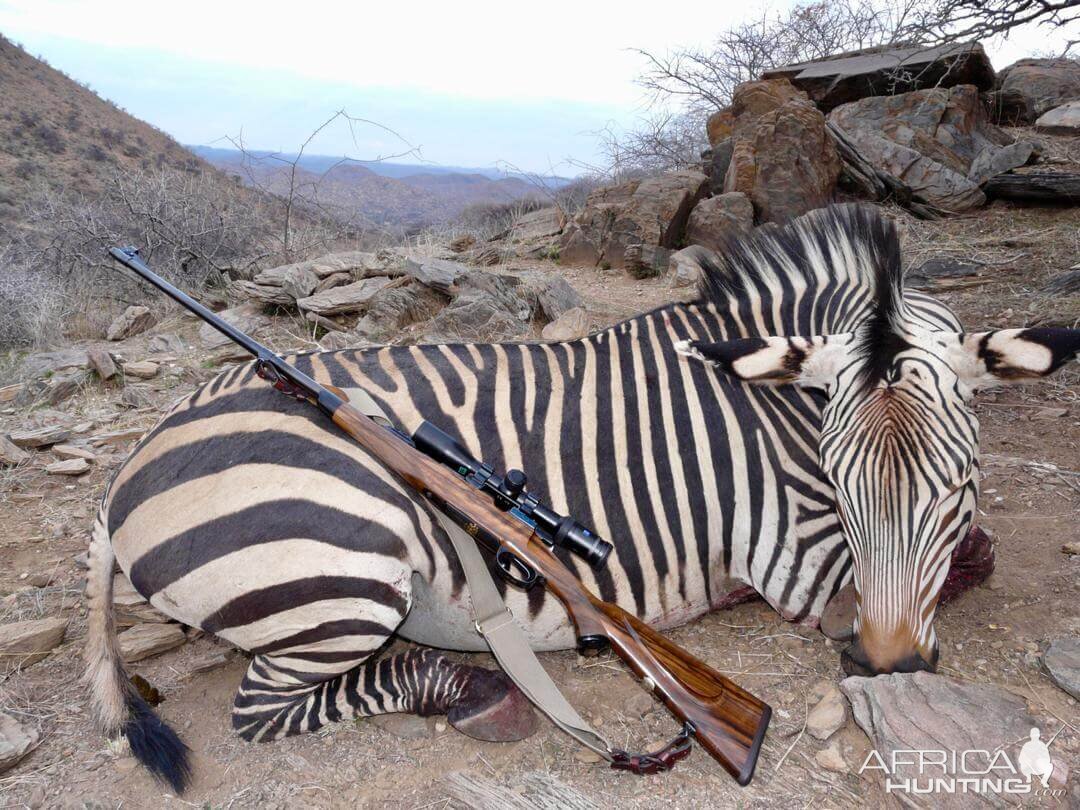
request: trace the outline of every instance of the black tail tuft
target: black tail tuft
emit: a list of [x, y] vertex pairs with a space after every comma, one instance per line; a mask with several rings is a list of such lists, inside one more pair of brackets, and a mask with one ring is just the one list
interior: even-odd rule
[[124, 734], [136, 759], [156, 777], [169, 784], [178, 795], [183, 793], [191, 777], [190, 751], [171, 728], [164, 723], [144, 700], [130, 691], [127, 696], [128, 719], [124, 727]]

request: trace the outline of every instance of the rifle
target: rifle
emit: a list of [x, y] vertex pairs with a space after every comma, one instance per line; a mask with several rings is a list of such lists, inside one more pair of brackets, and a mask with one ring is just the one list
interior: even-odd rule
[[613, 546], [570, 517], [558, 515], [525, 490], [525, 474], [515, 469], [500, 477], [490, 467], [474, 459], [459, 443], [431, 423], [423, 422], [412, 437], [394, 428], [386, 429], [348, 403], [343, 391], [322, 385], [152, 272], [133, 248], [111, 248], [110, 255], [256, 357], [257, 373], [285, 393], [313, 404], [362, 447], [429, 500], [495, 556], [497, 567], [509, 581], [526, 588], [542, 584], [561, 601], [574, 625], [581, 649], [593, 653], [608, 645], [684, 725], [683, 732], [661, 753], [636, 755], [615, 751], [611, 766], [644, 774], [667, 769], [688, 753], [691, 734], [742, 786], [750, 782], [771, 713], [770, 707], [615, 604], [607, 603], [592, 593], [554, 553], [556, 545], [582, 557], [593, 567], [603, 566]]

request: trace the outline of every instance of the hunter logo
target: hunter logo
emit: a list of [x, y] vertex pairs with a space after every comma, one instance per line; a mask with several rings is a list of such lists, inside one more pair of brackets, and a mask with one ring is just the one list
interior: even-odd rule
[[1045, 744], [1038, 728], [1032, 728], [1028, 739], [1013, 757], [1003, 748], [992, 750], [974, 749], [959, 751], [949, 751], [941, 749], [897, 749], [883, 755], [872, 749], [859, 769], [859, 774], [879, 772], [884, 778], [886, 792], [923, 795], [942, 794], [977, 794], [981, 795], [1004, 794], [1028, 794], [1049, 798], [1059, 798], [1065, 794], [1063, 787], [1052, 788], [1049, 782], [1055, 768], [1048, 749], [1064, 726]]

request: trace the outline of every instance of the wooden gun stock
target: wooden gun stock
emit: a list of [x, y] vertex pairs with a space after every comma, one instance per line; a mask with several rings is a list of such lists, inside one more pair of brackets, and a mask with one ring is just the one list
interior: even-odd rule
[[618, 606], [604, 601], [589, 591], [577, 577], [527, 525], [495, 507], [491, 500], [448, 468], [438, 464], [368, 419], [345, 402], [332, 412], [335, 423], [417, 489], [431, 497], [436, 504], [446, 504], [448, 513], [467, 516], [472, 534], [490, 544], [500, 545], [543, 576], [547, 588], [564, 603], [580, 637], [599, 636], [607, 639], [612, 648], [681, 721], [692, 723], [694, 738], [743, 786], [750, 781], [771, 714], [770, 707]]

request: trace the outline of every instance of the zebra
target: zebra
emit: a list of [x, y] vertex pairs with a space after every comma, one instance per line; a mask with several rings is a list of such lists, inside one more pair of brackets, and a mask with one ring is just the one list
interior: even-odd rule
[[[586, 585], [660, 629], [687, 622], [721, 604], [737, 586], [750, 586], [787, 620], [814, 623], [833, 594], [852, 581], [858, 598], [854, 641], [841, 655], [846, 672], [864, 674], [935, 669], [938, 654], [932, 619], [952, 549], [973, 523], [978, 486], [978, 423], [969, 405], [974, 390], [996, 382], [1045, 376], [1080, 350], [1080, 330], [1008, 329], [966, 335], [948, 307], [904, 286], [895, 225], [872, 207], [838, 206], [732, 239], [703, 269], [700, 296], [689, 303], [672, 303], [572, 342], [390, 346], [297, 355], [289, 360], [323, 384], [366, 390], [404, 431], [430, 419], [495, 468], [528, 469], [531, 489], [612, 541], [615, 550], [601, 571], [563, 556]], [[187, 748], [133, 692], [119, 659], [111, 613], [112, 570], [116, 561], [149, 603], [180, 622], [216, 635], [254, 655], [235, 696], [232, 725], [245, 740], [264, 741], [314, 730], [341, 718], [390, 712], [445, 713], [456, 729], [483, 739], [517, 739], [531, 732], [535, 718], [521, 695], [501, 673], [454, 662], [430, 648], [378, 655], [395, 635], [426, 647], [465, 651], [484, 649], [472, 623], [462, 571], [430, 506], [312, 407], [276, 393], [248, 363], [224, 372], [173, 407], [120, 467], [102, 499], [90, 551], [87, 670], [97, 722], [110, 738], [125, 738], [141, 762], [181, 791], [188, 776]], [[575, 636], [562, 606], [540, 587], [523, 592], [502, 585], [508, 604], [538, 651], [572, 648]]]

